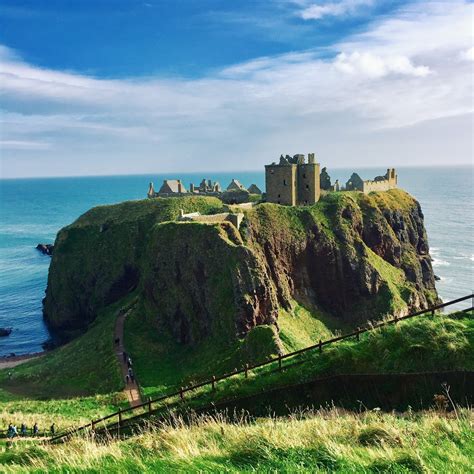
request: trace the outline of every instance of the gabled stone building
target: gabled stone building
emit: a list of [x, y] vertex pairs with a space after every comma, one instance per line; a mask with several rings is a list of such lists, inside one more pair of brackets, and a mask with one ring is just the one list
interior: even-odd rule
[[232, 179], [226, 190], [229, 191], [244, 191], [246, 190], [245, 186], [240, 183], [237, 179]]
[[304, 154], [297, 154], [292, 157], [287, 154], [285, 158], [281, 155], [279, 163], [274, 163], [265, 166], [266, 190], [266, 200], [269, 202], [293, 206], [298, 205], [310, 205], [316, 203], [320, 197], [320, 164], [315, 162], [315, 157], [314, 153], [310, 153], [306, 162]]
[[255, 184], [251, 184], [248, 189], [248, 192], [251, 194], [261, 195], [262, 193], [262, 192], [259, 187]]

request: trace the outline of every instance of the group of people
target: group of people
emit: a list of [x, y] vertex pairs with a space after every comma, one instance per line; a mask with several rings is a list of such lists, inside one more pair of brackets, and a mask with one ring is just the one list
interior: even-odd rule
[[[33, 436], [39, 436], [39, 428], [36, 422], [30, 430], [29, 430], [25, 423], [22, 423], [19, 432], [16, 425], [9, 423], [7, 431], [7, 437], [11, 439], [19, 436], [24, 437], [28, 436], [29, 433]], [[52, 437], [56, 432], [55, 422], [50, 427], [49, 431]]]
[[128, 370], [125, 379], [127, 385], [131, 383], [133, 384], [135, 381], [135, 377], [132, 366], [132, 360], [124, 350], [123, 355], [123, 362], [127, 364], [127, 368]]

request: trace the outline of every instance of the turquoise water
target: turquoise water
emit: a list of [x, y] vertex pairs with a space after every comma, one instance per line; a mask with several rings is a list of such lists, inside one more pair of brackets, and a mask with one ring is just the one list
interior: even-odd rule
[[[74, 220], [91, 207], [100, 204], [109, 204], [127, 200], [145, 198], [149, 180], [158, 188], [163, 179], [177, 177], [172, 175], [0, 180], [0, 327], [13, 327], [13, 333], [7, 338], [0, 338], [0, 356], [12, 353], [21, 354], [41, 350], [42, 343], [48, 339], [48, 332], [42, 321], [41, 304], [45, 289], [50, 258], [35, 250], [36, 243], [53, 243], [57, 231]], [[408, 168], [398, 170], [400, 186], [406, 189], [420, 201], [424, 214], [436, 274], [442, 278], [436, 285], [443, 300], [449, 300], [469, 293], [474, 286], [474, 273], [473, 167], [458, 167], [454, 168]], [[253, 183], [264, 189], [264, 172], [240, 172], [236, 173], [192, 174], [178, 176], [189, 186], [189, 182], [199, 183], [203, 177], [217, 180], [225, 187], [234, 176], [247, 186]], [[331, 177], [345, 183], [352, 170], [329, 170]], [[383, 169], [357, 170], [364, 179], [383, 173]]]

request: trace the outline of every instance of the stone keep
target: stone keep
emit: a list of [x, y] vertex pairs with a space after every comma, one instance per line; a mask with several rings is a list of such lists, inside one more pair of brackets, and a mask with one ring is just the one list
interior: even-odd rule
[[279, 164], [274, 163], [265, 166], [266, 176], [266, 201], [290, 206], [301, 205], [310, 205], [315, 203], [319, 200], [320, 194], [320, 165], [314, 161], [314, 152], [308, 155], [308, 160], [306, 163], [304, 155], [298, 154], [291, 157], [287, 155], [286, 157], [281, 156]]

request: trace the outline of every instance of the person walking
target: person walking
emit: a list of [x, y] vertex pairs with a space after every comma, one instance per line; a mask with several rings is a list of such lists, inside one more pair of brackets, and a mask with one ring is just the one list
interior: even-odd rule
[[22, 423], [20, 430], [21, 435], [22, 437], [26, 437], [27, 435], [27, 427], [25, 423]]
[[37, 425], [36, 421], [33, 427], [32, 432], [33, 436], [37, 436], [39, 432], [38, 423]]
[[56, 423], [53, 423], [50, 428], [50, 432], [52, 436], [54, 436], [56, 431], [55, 424]]
[[123, 351], [123, 361], [124, 363], [127, 362], [128, 356], [126, 351]]
[[130, 382], [130, 378], [129, 374], [126, 374], [125, 381], [126, 379], [126, 384], [127, 386]]

